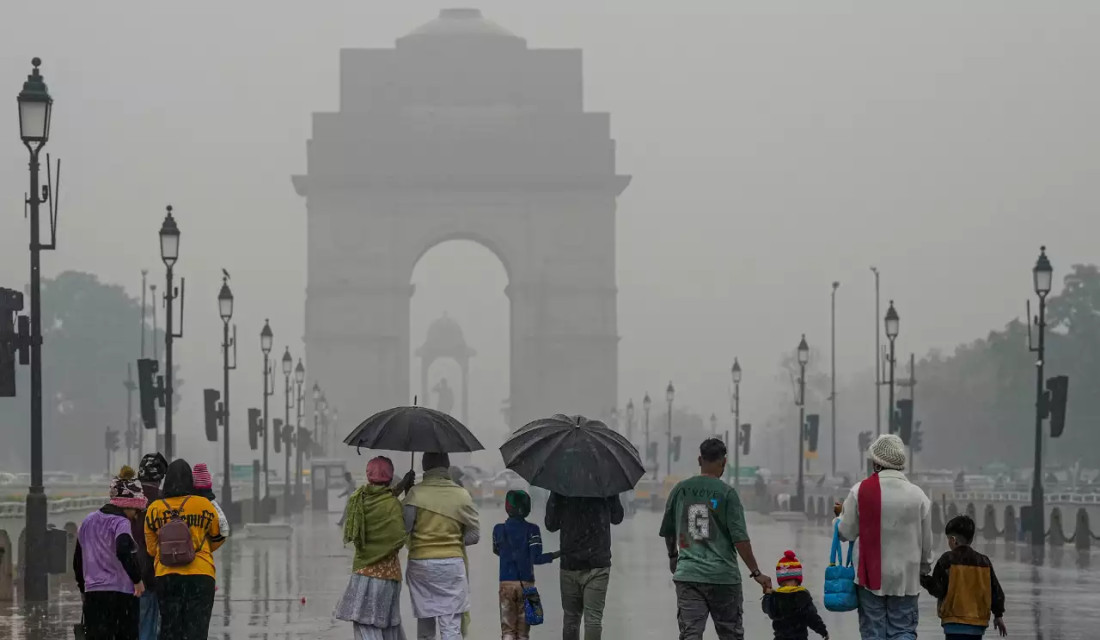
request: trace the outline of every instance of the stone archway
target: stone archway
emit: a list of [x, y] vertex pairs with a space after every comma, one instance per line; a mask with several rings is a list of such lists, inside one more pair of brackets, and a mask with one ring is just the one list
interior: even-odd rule
[[308, 172], [292, 178], [298, 194], [306, 198], [308, 261], [305, 344], [308, 376], [321, 381], [332, 403], [357, 417], [409, 401], [411, 274], [421, 255], [449, 239], [473, 240], [491, 250], [505, 266], [510, 306], [510, 427], [541, 416], [561, 412], [597, 415], [616, 405], [618, 345], [615, 262], [616, 199], [631, 179], [617, 173], [608, 114], [584, 112], [580, 50], [539, 50], [470, 9], [453, 9], [398, 40], [394, 49], [341, 50], [341, 98], [338, 112], [313, 114], [313, 135], [307, 146]]

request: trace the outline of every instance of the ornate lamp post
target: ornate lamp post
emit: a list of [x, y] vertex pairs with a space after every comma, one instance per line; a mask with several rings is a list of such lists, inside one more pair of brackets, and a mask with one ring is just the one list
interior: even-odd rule
[[797, 460], [798, 468], [798, 476], [796, 494], [796, 504], [791, 510], [804, 511], [804, 465], [805, 427], [805, 373], [807, 364], [809, 360], [809, 347], [803, 334], [797, 349], [797, 357], [800, 369], [798, 402], [799, 410], [799, 452]]
[[[217, 297], [219, 314], [223, 322], [223, 409], [222, 417], [224, 430], [223, 445], [223, 478], [222, 499], [227, 506], [232, 506], [232, 484], [230, 444], [230, 371], [236, 369], [235, 324], [233, 328], [233, 336], [230, 335], [230, 321], [233, 315], [234, 305], [234, 298], [227, 282], [229, 276], [224, 276], [221, 288]], [[230, 363], [230, 352], [231, 348], [233, 352], [233, 364]]]
[[[182, 277], [180, 289], [174, 287], [174, 266], [179, 256], [180, 231], [174, 218], [172, 205], [167, 205], [166, 215], [159, 232], [161, 256], [166, 268], [166, 287], [163, 295], [166, 307], [165, 334], [165, 362], [163, 400], [165, 411], [164, 417], [165, 433], [164, 455], [169, 462], [173, 459], [174, 449], [173, 426], [173, 404], [174, 398], [173, 375], [173, 339], [184, 337], [182, 323], [185, 285]], [[176, 298], [180, 298], [180, 329], [178, 333], [173, 329], [174, 319], [173, 304]]]
[[52, 99], [39, 71], [41, 60], [35, 56], [32, 60], [33, 68], [17, 98], [19, 115], [20, 137], [30, 154], [29, 170], [30, 188], [26, 201], [29, 207], [30, 227], [31, 419], [31, 479], [26, 501], [26, 573], [24, 577], [25, 599], [32, 602], [42, 602], [48, 599], [46, 531], [47, 525], [47, 501], [43, 484], [42, 370], [42, 359], [40, 255], [42, 250], [53, 250], [56, 246], [56, 218], [51, 212], [51, 243], [43, 244], [40, 238], [40, 205], [49, 199], [49, 190], [39, 185], [39, 153], [48, 141], [52, 112]]
[[[268, 412], [268, 398], [274, 394], [274, 382], [272, 376], [272, 369], [269, 357], [273, 341], [273, 333], [269, 324], [269, 320], [265, 319], [265, 324], [260, 333], [260, 342], [263, 355], [263, 377], [262, 429], [263, 451], [262, 460], [264, 479], [264, 498], [266, 503], [270, 496], [268, 452], [269, 417]], [[276, 439], [280, 434], [275, 434]]]
[[884, 319], [885, 331], [890, 344], [888, 360], [889, 370], [889, 379], [885, 382], [888, 386], [888, 433], [894, 433], [897, 428], [895, 416], [895, 341], [899, 333], [900, 320], [892, 299]]
[[319, 428], [322, 408], [323, 393], [316, 380], [312, 388], [313, 412], [313, 432], [319, 442], [323, 443], [325, 442], [321, 435]]
[[633, 431], [635, 416], [635, 407], [632, 398], [630, 398], [626, 406], [626, 418], [627, 422], [626, 427], [626, 437], [633, 445]]
[[304, 399], [302, 388], [305, 380], [305, 369], [300, 357], [294, 372], [297, 391], [296, 396], [297, 407], [296, 416], [296, 432], [297, 436], [296, 443], [296, 466], [295, 495], [296, 509], [304, 504], [302, 492], [303, 454], [302, 445], [303, 441], [302, 426]]
[[284, 492], [284, 511], [288, 517], [291, 513], [290, 457], [294, 431], [290, 421], [290, 409], [294, 406], [292, 393], [291, 376], [293, 372], [293, 360], [289, 352], [289, 348], [287, 345], [281, 360], [281, 364], [285, 379], [285, 418], [282, 435], [277, 433], [277, 437], [282, 437], [285, 449]]
[[666, 397], [668, 408], [668, 426], [666, 434], [667, 438], [666, 447], [666, 477], [671, 474], [672, 453], [671, 449], [672, 435], [672, 410], [675, 393], [671, 380], [666, 390]]
[[[736, 357], [734, 363], [731, 368], [731, 376], [733, 384], [733, 394], [731, 398], [731, 413], [733, 414], [734, 430], [735, 435], [732, 446], [734, 450], [734, 485], [735, 489], [739, 489], [739, 465], [741, 434], [741, 429], [739, 421], [739, 388], [742, 377], [742, 370]], [[727, 450], [731, 446], [728, 431], [725, 438], [727, 446]]]
[[1042, 427], [1045, 411], [1044, 374], [1045, 356], [1045, 315], [1046, 299], [1052, 288], [1053, 268], [1046, 254], [1044, 245], [1033, 269], [1033, 283], [1035, 292], [1039, 299], [1039, 315], [1033, 320], [1038, 330], [1038, 346], [1032, 350], [1036, 352], [1036, 389], [1035, 450], [1031, 502], [1032, 521], [1030, 529], [1032, 547], [1040, 553], [1045, 543], [1045, 519], [1044, 490], [1042, 482]]
[[836, 477], [837, 453], [837, 421], [836, 398], [836, 293], [840, 285], [840, 281], [834, 281], [832, 285], [831, 304], [831, 388], [830, 393], [831, 423], [831, 475]]
[[[647, 392], [646, 392], [642, 402], [645, 419], [644, 427], [645, 445], [644, 458], [648, 466], [649, 461], [650, 437], [650, 429], [649, 424], [650, 420], [650, 411], [652, 402]], [[655, 468], [654, 473], [654, 479], [656, 479], [657, 471]]]

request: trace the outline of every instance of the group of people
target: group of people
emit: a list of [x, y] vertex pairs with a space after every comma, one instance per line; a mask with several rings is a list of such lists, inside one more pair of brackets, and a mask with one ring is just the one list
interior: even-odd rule
[[212, 478], [205, 463], [196, 464], [194, 469], [182, 458], [169, 463], [160, 453], [143, 456], [137, 474], [127, 465], [111, 482], [107, 504], [87, 516], [79, 527], [73, 560], [74, 573], [83, 602], [81, 627], [87, 640], [206, 640], [215, 596], [215, 563], [213, 554], [229, 536], [229, 523], [212, 490]]
[[[1006, 601], [989, 558], [971, 548], [976, 525], [967, 515], [951, 519], [945, 529], [949, 548], [932, 567], [931, 503], [926, 494], [903, 475], [907, 460], [904, 445], [896, 435], [882, 435], [869, 449], [874, 473], [853, 487], [844, 502], [835, 504], [837, 532], [842, 540], [859, 542], [856, 579], [861, 640], [917, 640], [918, 598], [922, 588], [937, 599], [937, 611], [947, 640], [973, 640], [985, 634], [992, 614], [994, 627], [1003, 636], [1008, 634], [1003, 619]], [[802, 565], [794, 551], [787, 550], [776, 566], [777, 589], [758, 566], [749, 541], [743, 509], [737, 492], [722, 480], [726, 464], [726, 446], [721, 439], [712, 438], [701, 443], [699, 460], [701, 475], [679, 482], [669, 496], [659, 535], [665, 539], [676, 590], [680, 640], [700, 640], [709, 615], [721, 640], [743, 639], [741, 575], [735, 556], [739, 555], [763, 591], [762, 611], [771, 619], [775, 640], [806, 640], [810, 629], [827, 639], [829, 634], [808, 590], [803, 585]]]

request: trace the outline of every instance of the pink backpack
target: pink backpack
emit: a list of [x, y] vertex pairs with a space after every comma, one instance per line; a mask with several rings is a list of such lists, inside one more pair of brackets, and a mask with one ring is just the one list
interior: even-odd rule
[[163, 566], [176, 567], [189, 565], [197, 557], [189, 527], [181, 513], [190, 497], [186, 497], [178, 509], [171, 509], [164, 500], [166, 521], [157, 532], [160, 562]]

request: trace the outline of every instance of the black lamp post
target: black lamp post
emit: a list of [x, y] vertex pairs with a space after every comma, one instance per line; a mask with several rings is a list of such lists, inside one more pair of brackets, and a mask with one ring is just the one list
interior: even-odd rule
[[[273, 341], [273, 333], [270, 327], [269, 320], [265, 319], [265, 324], [260, 333], [260, 342], [263, 355], [263, 370], [262, 435], [263, 447], [262, 462], [264, 478], [264, 498], [266, 503], [270, 496], [268, 450], [269, 429], [268, 398], [274, 394], [274, 383], [272, 375], [272, 369], [269, 357]], [[274, 435], [279, 438], [279, 433]]]
[[323, 393], [317, 381], [315, 381], [312, 389], [313, 411], [313, 433], [321, 444], [325, 442], [319, 428], [322, 408]]
[[294, 406], [291, 394], [291, 375], [293, 371], [293, 359], [289, 352], [289, 348], [287, 345], [281, 360], [281, 364], [285, 379], [285, 418], [282, 435], [277, 433], [277, 437], [282, 437], [285, 449], [284, 492], [283, 490], [285, 515], [289, 516], [291, 512], [290, 459], [294, 431], [290, 421], [290, 409]]
[[666, 447], [666, 477], [671, 475], [672, 452], [671, 448], [672, 436], [672, 410], [675, 393], [671, 380], [666, 390], [666, 397], [668, 408], [668, 425], [666, 434], [667, 438]]
[[635, 407], [632, 398], [630, 398], [626, 406], [626, 418], [627, 422], [626, 427], [626, 437], [633, 445], [633, 431], [635, 416]]
[[[742, 377], [742, 370], [736, 357], [734, 363], [731, 368], [731, 376], [733, 384], [733, 394], [731, 398], [731, 411], [733, 415], [734, 429], [735, 436], [732, 445], [734, 452], [734, 485], [735, 489], [739, 488], [739, 466], [741, 431], [739, 420], [739, 388]], [[725, 439], [728, 450], [731, 445], [729, 435], [727, 431]]]
[[303, 451], [301, 446], [303, 442], [302, 425], [304, 398], [302, 389], [305, 379], [305, 369], [300, 357], [294, 372], [297, 391], [296, 398], [297, 403], [296, 420], [296, 432], [297, 436], [296, 459], [295, 500], [297, 509], [304, 504], [302, 495], [303, 489], [302, 479], [303, 467]]
[[899, 316], [895, 308], [893, 300], [891, 300], [890, 305], [884, 319], [885, 327], [885, 332], [890, 344], [888, 360], [889, 369], [888, 390], [888, 433], [894, 433], [897, 429], [897, 421], [895, 417], [895, 341], [899, 333]]
[[[642, 402], [645, 419], [644, 429], [645, 443], [644, 458], [648, 466], [649, 462], [650, 438], [650, 412], [652, 401], [647, 392], [646, 392]], [[656, 479], [657, 471], [655, 467], [654, 474], [654, 479]]]
[[840, 281], [834, 281], [832, 285], [831, 302], [831, 368], [830, 385], [831, 433], [831, 475], [836, 478], [837, 455], [836, 451], [837, 447], [836, 371], [836, 294], [840, 285]]
[[798, 475], [795, 504], [791, 510], [804, 511], [804, 465], [805, 427], [805, 373], [807, 364], [809, 360], [809, 347], [803, 334], [797, 349], [797, 357], [800, 369], [798, 402], [799, 410], [799, 452], [797, 460], [798, 466]]
[[17, 98], [19, 113], [20, 136], [30, 155], [29, 167], [30, 189], [26, 199], [30, 217], [30, 263], [31, 383], [31, 479], [26, 502], [26, 572], [24, 578], [24, 598], [31, 602], [42, 602], [48, 599], [46, 531], [47, 525], [47, 500], [43, 485], [42, 367], [40, 252], [56, 248], [55, 218], [51, 214], [51, 243], [43, 244], [40, 238], [40, 207], [49, 197], [48, 189], [41, 188], [39, 182], [39, 153], [48, 141], [52, 110], [52, 99], [39, 71], [41, 60], [37, 57], [32, 60], [33, 68]]
[[[164, 455], [169, 462], [173, 459], [174, 449], [173, 426], [173, 404], [174, 398], [173, 375], [173, 345], [174, 339], [183, 337], [183, 311], [185, 282], [181, 277], [181, 288], [175, 289], [173, 268], [179, 257], [180, 231], [174, 218], [172, 205], [167, 205], [166, 215], [159, 232], [161, 256], [166, 268], [166, 287], [163, 295], [166, 307], [165, 334], [165, 363], [163, 397], [165, 434]], [[173, 303], [176, 297], [180, 298], [180, 329], [178, 333], [173, 328], [174, 320]]]
[[[232, 505], [232, 484], [230, 444], [230, 371], [236, 370], [236, 325], [233, 326], [232, 337], [230, 333], [230, 321], [233, 315], [234, 299], [227, 282], [229, 276], [225, 276], [218, 297], [218, 304], [219, 314], [223, 322], [223, 411], [222, 415], [224, 431], [223, 444], [223, 477], [222, 500], [228, 507]], [[230, 364], [230, 349], [233, 349], [233, 362]]]
[[1038, 347], [1032, 349], [1036, 354], [1036, 405], [1035, 428], [1035, 450], [1031, 502], [1031, 546], [1041, 554], [1045, 540], [1044, 488], [1042, 482], [1042, 425], [1046, 408], [1044, 388], [1045, 342], [1045, 315], [1046, 299], [1052, 288], [1053, 269], [1043, 246], [1033, 269], [1033, 283], [1035, 292], [1039, 299], [1039, 314], [1033, 321], [1038, 329]]

